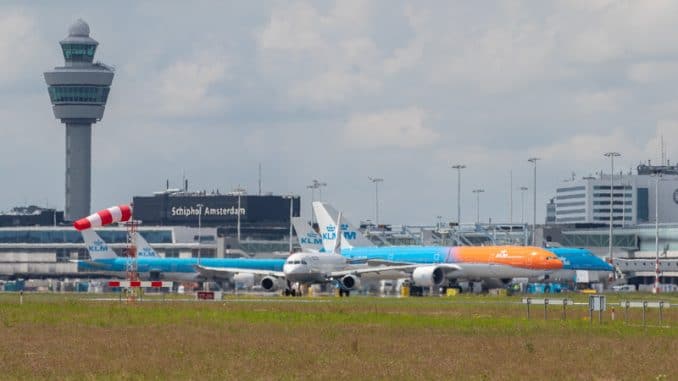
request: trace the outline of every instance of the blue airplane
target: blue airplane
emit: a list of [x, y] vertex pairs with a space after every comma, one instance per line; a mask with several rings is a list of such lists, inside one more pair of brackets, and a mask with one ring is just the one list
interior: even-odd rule
[[[137, 257], [137, 271], [142, 279], [155, 280], [186, 281], [201, 281], [210, 280], [203, 277], [196, 271], [195, 266], [199, 264], [203, 266], [250, 270], [259, 270], [275, 272], [281, 272], [286, 259], [217, 258], [201, 258], [199, 262], [197, 258], [167, 258], [159, 257], [141, 235], [137, 235], [137, 247], [139, 255]], [[91, 260], [84, 260], [78, 261], [78, 272], [95, 272], [118, 277], [125, 277], [131, 259], [127, 257], [119, 257], [98, 235], [95, 231], [88, 229], [81, 232], [87, 248], [90, 254]], [[253, 275], [249, 273], [240, 274], [234, 271], [232, 281], [248, 283], [253, 282]], [[263, 283], [266, 275], [261, 273]]]
[[[419, 263], [437, 263], [445, 260], [445, 250], [449, 249], [459, 251], [464, 249], [460, 248], [429, 247], [421, 246], [389, 247], [377, 247], [360, 233], [361, 232], [344, 219], [341, 229], [343, 233], [341, 254], [353, 259], [378, 259], [398, 262]], [[598, 271], [614, 271], [612, 266], [588, 250], [580, 248], [551, 247], [546, 249], [556, 255], [563, 262], [563, 267], [556, 272], [581, 270]], [[313, 202], [313, 209], [319, 223], [321, 236], [324, 245], [330, 243], [337, 228], [335, 220], [332, 216], [337, 214], [336, 210], [326, 203], [320, 202]], [[509, 278], [514, 277], [530, 277], [534, 275], [527, 272], [523, 274], [516, 274], [509, 272], [501, 274], [496, 270], [500, 268], [495, 266], [492, 271], [497, 272], [497, 277]], [[479, 268], [481, 273], [485, 269]]]
[[561, 247], [547, 247], [546, 249], [552, 252], [562, 260], [563, 264], [563, 270], [577, 270], [600, 271], [610, 272], [614, 271], [614, 267], [588, 250], [583, 248]]

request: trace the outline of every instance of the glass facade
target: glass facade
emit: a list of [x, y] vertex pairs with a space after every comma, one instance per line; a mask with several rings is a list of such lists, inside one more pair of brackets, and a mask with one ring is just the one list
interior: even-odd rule
[[[74, 244], [83, 243], [82, 235], [78, 231], [72, 230], [0, 230], [0, 243], [7, 244], [19, 244], [23, 243], [36, 244]], [[172, 243], [172, 232], [169, 230], [158, 230], [156, 231], [140, 231], [141, 235], [150, 243], [154, 244], [163, 243]], [[97, 232], [104, 241], [111, 244], [127, 243], [127, 235], [126, 231], [118, 230], [101, 230]]]
[[638, 222], [649, 222], [649, 199], [648, 188], [637, 188], [637, 198], [638, 200], [636, 208], [637, 218]]
[[62, 49], [65, 60], [71, 62], [87, 62], [91, 63], [95, 54], [96, 49], [96, 45], [90, 44], [62, 44]]
[[[609, 235], [606, 233], [585, 233], [567, 233], [563, 235], [563, 239], [561, 243], [565, 246], [574, 247], [609, 247]], [[613, 237], [614, 246], [617, 247], [630, 248], [634, 248], [638, 247], [638, 237], [634, 234], [615, 234]]]
[[60, 85], [56, 86], [50, 86], [48, 90], [52, 104], [75, 103], [87, 103], [106, 104], [110, 89], [108, 86], [94, 86], [72, 85]]

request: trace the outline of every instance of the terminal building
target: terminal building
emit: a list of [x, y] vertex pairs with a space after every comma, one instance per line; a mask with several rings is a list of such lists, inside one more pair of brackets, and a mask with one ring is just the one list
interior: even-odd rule
[[[610, 213], [612, 207], [612, 219], [615, 226], [634, 225], [656, 221], [655, 211], [656, 207], [660, 211], [658, 218], [660, 223], [678, 222], [678, 166], [661, 166], [639, 165], [636, 174], [626, 174], [614, 175], [614, 179], [609, 175], [601, 175], [597, 177], [585, 177], [579, 180], [571, 181], [556, 189], [555, 206], [555, 224], [609, 224]], [[611, 183], [613, 183], [613, 191], [609, 192]]]
[[[295, 239], [290, 239], [290, 217], [300, 216], [300, 196], [232, 194], [189, 192], [185, 190], [168, 190], [148, 196], [134, 197], [134, 219], [140, 221], [139, 231], [160, 256], [188, 258], [193, 257], [235, 257], [263, 255], [267, 256], [288, 255], [290, 243], [295, 250], [298, 246]], [[0, 215], [0, 278], [79, 277], [98, 274], [77, 274], [77, 265], [71, 260], [90, 258], [81, 235], [69, 222], [64, 220], [63, 212], [34, 206], [14, 208], [9, 212]], [[96, 230], [103, 240], [119, 255], [124, 256], [127, 245], [127, 229], [122, 226], [112, 226]]]
[[[538, 242], [555, 242], [566, 247], [586, 247], [601, 256], [609, 257], [610, 237], [609, 225], [611, 208], [613, 224], [612, 245], [615, 265], [627, 280], [631, 283], [646, 287], [654, 281], [655, 259], [659, 251], [660, 282], [667, 285], [678, 285], [678, 165], [639, 165], [635, 174], [620, 174], [611, 179], [608, 174], [571, 181], [556, 189], [556, 197], [546, 206], [551, 212], [545, 226], [537, 229]], [[611, 180], [613, 184], [612, 193], [610, 189]]]

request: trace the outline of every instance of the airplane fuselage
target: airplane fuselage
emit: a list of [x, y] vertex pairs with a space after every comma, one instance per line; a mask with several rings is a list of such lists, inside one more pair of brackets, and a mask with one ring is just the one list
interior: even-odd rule
[[451, 274], [455, 278], [485, 279], [490, 278], [512, 278], [541, 276], [552, 271], [562, 268], [562, 263], [554, 254], [539, 247], [519, 246], [494, 246], [472, 247], [468, 246], [456, 247], [422, 246], [395, 246], [391, 247], [355, 247], [347, 249], [342, 249], [342, 255], [351, 260], [381, 260], [393, 262], [399, 262], [430, 264], [446, 263], [459, 264], [461, 269]]
[[322, 283], [328, 281], [329, 276], [332, 272], [344, 270], [349, 266], [346, 256], [330, 253], [297, 253], [289, 256], [283, 267], [283, 271], [287, 280], [291, 282], [297, 282], [305, 284]]
[[[152, 257], [137, 257], [137, 271], [142, 279], [158, 278], [177, 281], [196, 281], [201, 280], [194, 267], [198, 262], [198, 258], [174, 258]], [[225, 267], [277, 271], [281, 271], [286, 259], [261, 259], [239, 258], [201, 258], [199, 264], [212, 267]], [[107, 259], [99, 259], [95, 261], [78, 261], [78, 272], [100, 272], [112, 276], [125, 277], [130, 260], [127, 256]]]

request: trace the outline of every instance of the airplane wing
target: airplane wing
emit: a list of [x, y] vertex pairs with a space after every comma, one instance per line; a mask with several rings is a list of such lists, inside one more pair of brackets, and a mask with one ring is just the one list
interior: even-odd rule
[[368, 266], [377, 268], [381, 267], [396, 266], [400, 266], [411, 267], [411, 271], [418, 267], [425, 266], [435, 266], [442, 269], [447, 277], [451, 273], [462, 270], [462, 266], [457, 264], [449, 263], [439, 263], [427, 264], [407, 262], [397, 261], [393, 261], [377, 259], [371, 259], [367, 261]]
[[359, 276], [365, 274], [379, 274], [385, 272], [399, 272], [408, 273], [414, 270], [419, 265], [401, 265], [397, 266], [377, 266], [365, 267], [335, 271], [330, 273], [328, 277], [335, 278], [340, 278], [347, 275], [355, 275]]
[[231, 277], [236, 274], [250, 274], [264, 276], [270, 276], [278, 278], [284, 278], [285, 276], [283, 272], [279, 271], [264, 270], [252, 269], [234, 268], [220, 267], [210, 267], [198, 265], [193, 266], [197, 272], [206, 277], [227, 277], [225, 278]]

